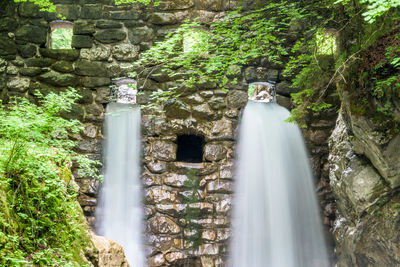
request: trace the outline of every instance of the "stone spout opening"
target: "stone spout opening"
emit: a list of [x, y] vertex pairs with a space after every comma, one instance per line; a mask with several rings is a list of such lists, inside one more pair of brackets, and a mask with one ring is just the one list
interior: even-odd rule
[[199, 135], [179, 135], [177, 138], [177, 151], [176, 160], [179, 162], [199, 163], [203, 162], [203, 154], [205, 142], [204, 137]]

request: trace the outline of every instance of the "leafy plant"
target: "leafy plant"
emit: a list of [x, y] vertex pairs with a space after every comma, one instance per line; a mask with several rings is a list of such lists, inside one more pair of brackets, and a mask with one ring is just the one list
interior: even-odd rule
[[72, 29], [62, 28], [61, 28], [54, 30], [52, 33], [52, 48], [55, 49], [69, 49], [73, 48], [71, 46], [73, 32]]
[[46, 96], [36, 93], [40, 105], [33, 104], [24, 98], [15, 98], [8, 106], [0, 105], [0, 265], [11, 266], [23, 266], [31, 264], [36, 264], [42, 266], [84, 266], [88, 264], [82, 257], [82, 249], [92, 246], [88, 235], [88, 228], [77, 200], [77, 196], [72, 178], [71, 170], [72, 164], [76, 164], [85, 170], [88, 176], [97, 177], [97, 170], [98, 162], [91, 160], [85, 156], [79, 155], [73, 151], [75, 144], [68, 136], [73, 133], [77, 133], [82, 129], [78, 121], [63, 119], [58, 115], [63, 111], [69, 111], [78, 96], [74, 89], [57, 94], [51, 93]]

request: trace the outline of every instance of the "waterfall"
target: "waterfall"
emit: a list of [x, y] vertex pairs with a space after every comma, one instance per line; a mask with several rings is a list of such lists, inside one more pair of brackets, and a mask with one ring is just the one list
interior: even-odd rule
[[304, 143], [301, 132], [295, 124], [283, 121], [290, 115], [287, 110], [274, 103], [262, 103], [249, 101], [244, 111], [239, 131], [239, 139], [237, 151], [237, 158], [233, 217], [232, 222], [233, 231], [230, 247], [230, 265], [234, 267], [320, 267], [329, 266], [325, 243], [323, 236], [312, 175]]
[[107, 113], [105, 121], [105, 133], [106, 137], [105, 146], [105, 160], [104, 179], [100, 194], [100, 200], [96, 212], [96, 227], [99, 234], [103, 235], [113, 240], [123, 246], [126, 257], [130, 265], [134, 267], [140, 267], [144, 266], [144, 254], [142, 246], [142, 226], [143, 214], [141, 201], [142, 197], [142, 193], [140, 179], [140, 126], [141, 120], [140, 109], [133, 104], [110, 103], [107, 108]]

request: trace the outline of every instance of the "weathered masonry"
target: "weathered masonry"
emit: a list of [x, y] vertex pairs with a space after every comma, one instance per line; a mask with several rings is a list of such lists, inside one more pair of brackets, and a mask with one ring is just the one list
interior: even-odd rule
[[[277, 83], [278, 101], [285, 106], [290, 106], [289, 85], [282, 73], [283, 66], [272, 65], [265, 59], [261, 58], [245, 68], [237, 78], [243, 83], [231, 87], [229, 92], [221, 91], [215, 83], [202, 84], [189, 89], [164, 73], [152, 72], [146, 82], [137, 80], [141, 93], [138, 97], [138, 104], [148, 103], [151, 92], [160, 88], [165, 89], [178, 86], [182, 96], [166, 103], [164, 107], [165, 112], [156, 118], [145, 111], [142, 115], [142, 131], [143, 151], [142, 177], [144, 192], [143, 200], [146, 213], [146, 237], [150, 266], [179, 266], [185, 264], [192, 266], [219, 266], [224, 263], [230, 231], [229, 213], [231, 209], [234, 152], [237, 126], [241, 111], [247, 102], [247, 83], [258, 81], [273, 81]], [[57, 19], [56, 15], [41, 12], [31, 3], [16, 4], [12, 1], [1, 1], [0, 7], [0, 98], [6, 102], [13, 96], [23, 96], [33, 100], [35, 89], [43, 93], [66, 90], [70, 86], [76, 88], [82, 97], [67, 116], [84, 121], [85, 130], [75, 138], [79, 141], [78, 151], [101, 159], [102, 126], [104, 117], [104, 107], [109, 101], [110, 87], [117, 78], [127, 78], [133, 70], [132, 63], [146, 50], [188, 18], [198, 18], [201, 23], [209, 24], [237, 5], [235, 1], [184, 0], [180, 1], [162, 1], [158, 7], [147, 9], [143, 7], [129, 5], [115, 6], [112, 0], [53, 0], [57, 5], [57, 11], [63, 14], [73, 27], [72, 49], [50, 49], [52, 26]], [[325, 209], [325, 224], [329, 226], [332, 221], [334, 212], [328, 180], [327, 157], [327, 140], [333, 126], [336, 113], [315, 119], [306, 134], [315, 176], [319, 179], [319, 189]], [[83, 177], [75, 170], [75, 178], [80, 188], [79, 200], [90, 224], [94, 226], [94, 212], [96, 207], [98, 184], [89, 177]], [[200, 211], [190, 215], [191, 208]], [[197, 197], [190, 197], [194, 189]]]

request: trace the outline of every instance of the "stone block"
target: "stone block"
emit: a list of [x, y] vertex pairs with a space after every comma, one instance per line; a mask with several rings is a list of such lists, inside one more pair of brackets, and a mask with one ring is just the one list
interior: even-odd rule
[[109, 44], [119, 42], [125, 39], [127, 35], [126, 35], [125, 31], [124, 31], [120, 29], [104, 29], [97, 31], [94, 35], [95, 39], [102, 43], [107, 44]]
[[227, 151], [223, 145], [219, 144], [207, 144], [204, 149], [204, 156], [206, 160], [211, 161], [218, 161], [225, 158], [226, 156]]
[[33, 57], [37, 55], [37, 46], [36, 46], [32, 44], [27, 44], [25, 45], [19, 45], [17, 46], [19, 54], [24, 58], [28, 58]]
[[80, 6], [76, 5], [57, 5], [56, 8], [57, 13], [61, 14], [63, 16], [68, 20], [73, 20], [71, 21], [77, 20], [80, 16]]
[[185, 183], [188, 179], [189, 178], [185, 175], [180, 175], [175, 173], [171, 173], [173, 174], [166, 175], [163, 180], [164, 184], [175, 187], [183, 187]]
[[30, 58], [25, 61], [25, 62], [28, 67], [48, 67], [52, 65], [53, 61], [52, 59], [48, 58]]
[[177, 199], [177, 193], [173, 191], [165, 188], [161, 186], [155, 186], [157, 187], [152, 187], [148, 189], [145, 189], [145, 202], [151, 204], [167, 204], [176, 203]]
[[227, 96], [227, 102], [229, 107], [234, 108], [242, 108], [246, 106], [248, 99], [248, 95], [246, 91], [234, 90], [230, 90]]
[[153, 145], [153, 155], [155, 159], [165, 161], [174, 161], [176, 158], [176, 144], [173, 143], [168, 141], [155, 141]]
[[47, 39], [47, 32], [46, 28], [30, 25], [25, 25], [21, 27], [15, 32], [16, 40], [29, 43], [44, 44], [46, 43]]
[[43, 13], [41, 12], [39, 7], [33, 3], [29, 2], [24, 2], [26, 3], [20, 3], [19, 7], [18, 8], [18, 14], [22, 17], [35, 18], [39, 18], [43, 16]]
[[96, 22], [96, 27], [102, 29], [118, 28], [122, 28], [122, 23], [118, 22], [119, 21], [105, 20], [100, 20]]
[[118, 20], [136, 20], [140, 18], [141, 12], [138, 10], [131, 10], [127, 11], [110, 11], [111, 19]]
[[74, 48], [91, 48], [93, 45], [93, 41], [91, 37], [86, 35], [73, 35], [72, 40], [71, 46]]
[[176, 234], [180, 233], [181, 230], [178, 224], [171, 219], [165, 216], [159, 216], [154, 219], [150, 222], [150, 226], [153, 232], [153, 233], [160, 234]]
[[179, 10], [188, 9], [194, 6], [194, 0], [181, 0], [178, 2], [179, 1], [167, 0], [161, 0], [159, 4], [156, 8], [158, 10], [166, 10], [164, 11], [171, 10]]
[[152, 41], [154, 37], [154, 30], [146, 26], [143, 27], [131, 28], [130, 28], [128, 32], [128, 37], [131, 43], [135, 45], [141, 43], [141, 42], [145, 42]]
[[39, 75], [41, 72], [42, 74], [42, 68], [38, 67], [25, 67], [27, 68], [23, 68], [19, 69], [19, 73], [22, 75], [26, 76], [30, 76], [31, 77]]
[[155, 12], [150, 15], [149, 22], [153, 24], [160, 25], [176, 24], [179, 21], [174, 13], [165, 13]]
[[205, 120], [211, 120], [215, 118], [216, 116], [216, 114], [210, 107], [206, 102], [205, 104], [193, 106], [192, 109], [192, 115], [193, 117]]
[[103, 15], [102, 12], [102, 5], [100, 4], [84, 4], [81, 10], [81, 12], [80, 17], [83, 19], [101, 19]]
[[14, 41], [6, 35], [0, 35], [0, 56], [15, 55], [17, 52], [17, 47]]
[[86, 20], [78, 20], [74, 22], [73, 30], [73, 34], [76, 35], [94, 34], [95, 30], [94, 24]]
[[18, 27], [18, 22], [14, 18], [6, 17], [5, 17], [0, 19], [0, 32], [14, 32]]
[[113, 56], [118, 60], [121, 61], [132, 61], [138, 57], [140, 46], [129, 44], [119, 44], [121, 45], [117, 45], [113, 46], [112, 51]]
[[86, 48], [82, 49], [81, 50], [80, 56], [82, 59], [86, 59], [90, 61], [104, 61], [108, 60], [111, 54], [111, 48], [107, 46], [103, 45], [99, 44], [101, 45], [96, 45], [96, 46], [89, 49]]
[[40, 54], [44, 57], [52, 58], [58, 60], [73, 61], [77, 60], [79, 56], [79, 52], [78, 50], [70, 49], [56, 49], [40, 48], [39, 50]]
[[81, 60], [74, 63], [75, 71], [76, 74], [84, 76], [98, 77], [101, 76], [108, 76], [106, 68], [104, 64], [100, 62], [96, 62], [84, 60]]
[[112, 84], [110, 78], [104, 77], [82, 77], [81, 82], [83, 86], [91, 88], [104, 86]]
[[70, 73], [74, 71], [74, 70], [73, 66], [71, 62], [61, 60], [54, 63], [51, 67], [53, 70], [64, 73]]
[[64, 87], [67, 86], [74, 86], [77, 84], [78, 80], [76, 76], [72, 74], [65, 74], [51, 71], [43, 74], [38, 77], [39, 80], [46, 83], [56, 86]]
[[20, 93], [27, 91], [30, 85], [30, 80], [29, 78], [17, 77], [11, 77], [7, 83], [7, 88], [11, 91], [22, 92]]
[[206, 186], [206, 191], [209, 193], [229, 193], [233, 192], [233, 182], [224, 180], [212, 180], [214, 181], [209, 181]]
[[190, 114], [190, 112], [187, 106], [185, 103], [178, 99], [170, 99], [168, 100], [167, 100], [164, 106], [165, 113], [168, 118], [183, 118], [181, 119], [187, 118]]

